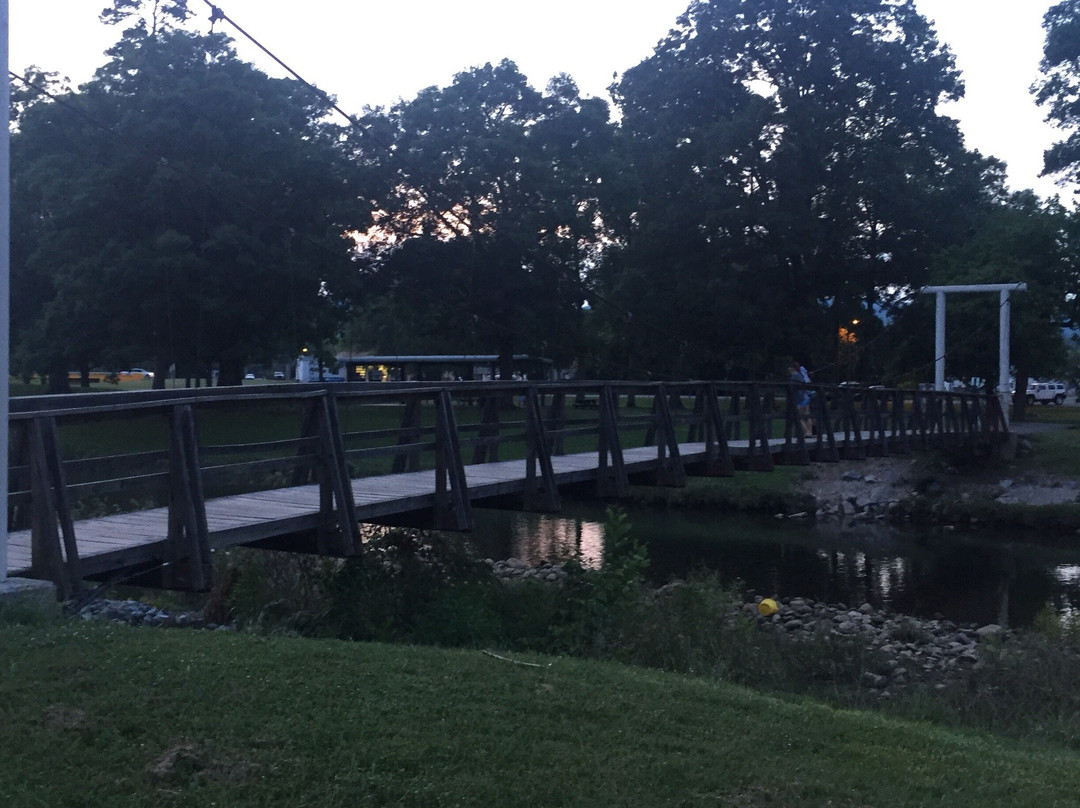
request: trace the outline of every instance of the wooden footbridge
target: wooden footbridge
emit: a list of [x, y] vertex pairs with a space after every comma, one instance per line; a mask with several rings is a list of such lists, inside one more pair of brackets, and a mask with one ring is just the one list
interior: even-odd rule
[[1007, 439], [1007, 425], [995, 396], [811, 385], [815, 435], [806, 437], [800, 427], [794, 385], [746, 382], [624, 383], [476, 383], [422, 384], [399, 383], [291, 385], [16, 398], [11, 401], [10, 430], [8, 575], [52, 579], [64, 597], [77, 591], [85, 579], [109, 580], [118, 576], [166, 587], [204, 589], [211, 585], [213, 551], [240, 544], [341, 556], [360, 552], [362, 523], [468, 531], [474, 505], [558, 511], [561, 492], [574, 485], [587, 496], [617, 498], [629, 495], [631, 483], [682, 487], [689, 475], [731, 476], [737, 468], [763, 472], [780, 463], [804, 463], [935, 448], [971, 453], [993, 451]]

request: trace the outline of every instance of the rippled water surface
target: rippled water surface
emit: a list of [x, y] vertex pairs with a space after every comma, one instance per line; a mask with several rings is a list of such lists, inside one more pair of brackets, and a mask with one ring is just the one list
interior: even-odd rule
[[[648, 547], [651, 577], [658, 583], [698, 568], [706, 568], [759, 593], [787, 598], [800, 596], [857, 606], [864, 602], [923, 617], [941, 615], [959, 622], [1029, 625], [1040, 610], [1048, 607], [1060, 613], [1080, 613], [1080, 549], [1064, 550], [1017, 541], [1017, 536], [944, 532], [909, 532], [878, 524], [844, 525], [639, 508], [628, 511], [634, 535]], [[586, 563], [599, 564], [603, 555], [603, 510], [582, 506], [557, 516], [477, 510], [477, 529], [471, 540], [480, 552], [497, 559], [514, 556], [533, 562], [579, 553]]]

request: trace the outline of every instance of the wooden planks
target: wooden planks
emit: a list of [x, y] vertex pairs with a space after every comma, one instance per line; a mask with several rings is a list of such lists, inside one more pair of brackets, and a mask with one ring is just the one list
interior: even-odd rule
[[[316, 483], [210, 499], [205, 502], [206, 523], [211, 548], [218, 549], [319, 528], [320, 486]], [[100, 575], [132, 565], [164, 561], [169, 532], [168, 508], [157, 508], [77, 521], [74, 526], [80, 560], [85, 575]], [[350, 480], [357, 521], [361, 522], [428, 511], [436, 506], [436, 470], [424, 470]], [[527, 460], [521, 459], [464, 466], [466, 489], [470, 501], [525, 492], [527, 483]], [[598, 451], [551, 456], [552, 474], [559, 485], [596, 480], [600, 461]], [[12, 531], [8, 539], [8, 576], [27, 575], [31, 566], [30, 530]], [[656, 446], [623, 448], [623, 463], [628, 473], [655, 471], [659, 460]], [[685, 464], [704, 463], [708, 446], [703, 441], [678, 444], [679, 456]], [[729, 442], [731, 455], [750, 454], [750, 442], [746, 440]], [[785, 441], [774, 438], [767, 443], [772, 452], [781, 452]]]

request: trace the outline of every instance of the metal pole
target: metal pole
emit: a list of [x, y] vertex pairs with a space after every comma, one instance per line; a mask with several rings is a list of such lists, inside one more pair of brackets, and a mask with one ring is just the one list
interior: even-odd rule
[[5, 125], [0, 130], [0, 426], [0, 525], [0, 582], [7, 578], [7, 562], [8, 534], [7, 530], [8, 494], [10, 340], [10, 298], [9, 293], [10, 249], [10, 80], [8, 71], [9, 59], [9, 0], [0, 0], [0, 65], [3, 75], [0, 99], [4, 112]]
[[945, 291], [936, 291], [935, 346], [935, 390], [943, 392], [945, 385]]
[[1011, 292], [1007, 289], [1001, 289], [1000, 294], [999, 339], [999, 377], [997, 390], [1006, 425], [1009, 423], [1009, 407], [1010, 387], [1009, 383], [1010, 351], [1011, 301]]

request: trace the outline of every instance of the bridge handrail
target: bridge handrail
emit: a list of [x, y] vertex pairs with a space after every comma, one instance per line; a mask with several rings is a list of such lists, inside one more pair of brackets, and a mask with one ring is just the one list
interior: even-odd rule
[[[980, 394], [869, 388], [776, 381], [733, 380], [668, 382], [626, 381], [347, 383], [86, 394], [12, 399], [9, 426], [15, 436], [9, 460], [12, 524], [29, 523], [35, 532], [35, 565], [52, 577], [76, 586], [79, 571], [72, 516], [77, 499], [146, 490], [166, 497], [170, 508], [170, 542], [175, 556], [193, 559], [185, 575], [203, 585], [209, 576], [205, 528], [205, 500], [232, 486], [268, 487], [267, 474], [280, 485], [318, 484], [326, 512], [320, 523], [341, 528], [326, 544], [341, 555], [359, 550], [349, 477], [435, 469], [437, 484], [434, 522], [448, 528], [468, 528], [472, 523], [463, 467], [498, 460], [501, 446], [513, 446], [513, 456], [526, 458], [528, 473], [526, 500], [530, 507], [558, 508], [550, 458], [572, 451], [597, 451], [601, 460], [597, 487], [604, 495], [625, 495], [630, 484], [622, 453], [634, 443], [655, 447], [655, 483], [663, 485], [684, 485], [686, 471], [679, 452], [682, 445], [704, 444], [708, 473], [731, 474], [731, 441], [742, 440], [750, 468], [771, 469], [777, 440], [782, 441], [781, 462], [797, 463], [921, 447], [975, 446], [979, 441], [1002, 439], [1008, 430], [997, 398]], [[161, 412], [160, 449], [64, 459], [58, 423], [100, 420]], [[195, 432], [200, 410], [247, 410], [256, 406], [282, 407], [295, 418], [299, 435], [238, 443], [199, 441]], [[355, 424], [371, 423], [372, 406], [394, 403], [400, 426], [356, 430]], [[812, 393], [811, 414], [818, 424], [816, 435], [804, 435], [794, 401], [807, 389]], [[651, 407], [631, 408], [638, 398], [651, 398]], [[464, 459], [463, 448], [473, 449], [471, 460]], [[567, 410], [582, 401], [589, 406]]]

